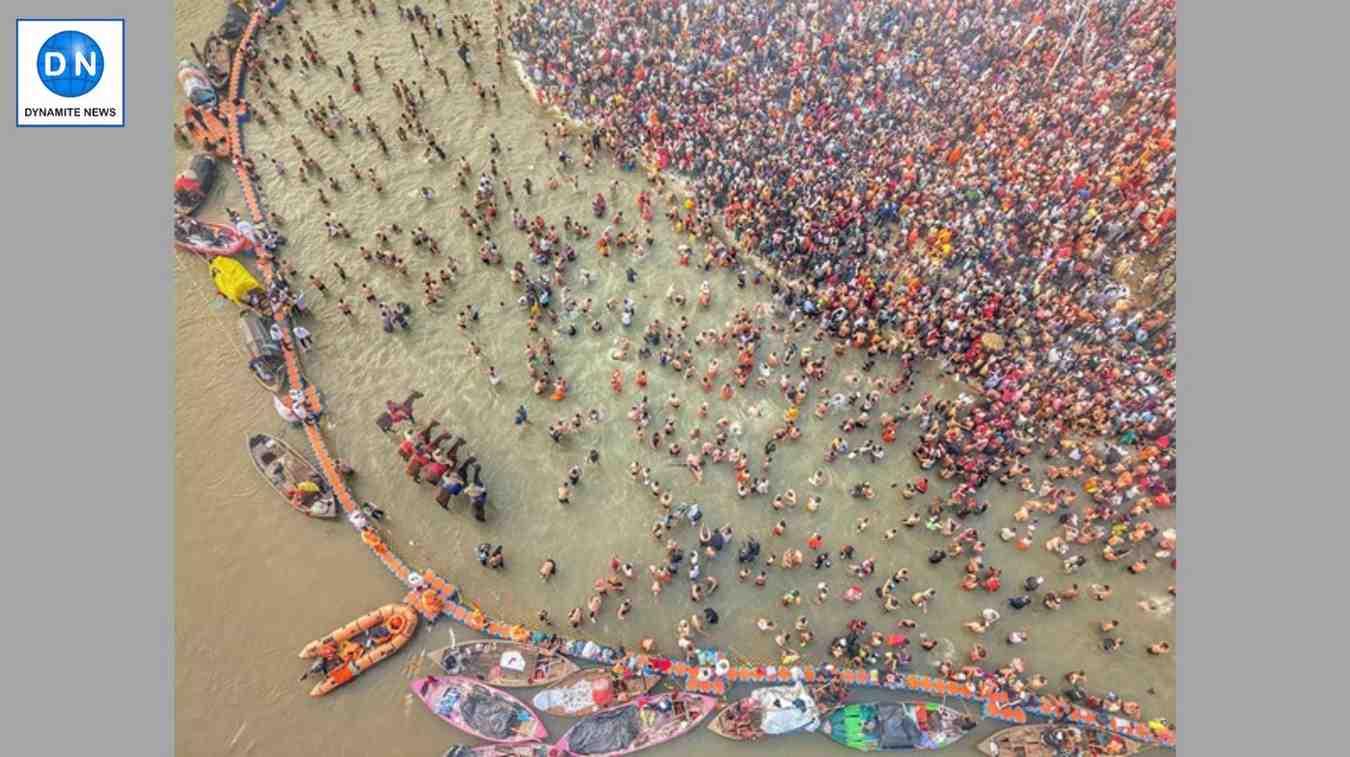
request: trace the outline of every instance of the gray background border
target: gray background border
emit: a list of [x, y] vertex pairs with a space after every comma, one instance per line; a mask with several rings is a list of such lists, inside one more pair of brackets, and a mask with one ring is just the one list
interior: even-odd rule
[[[1180, 4], [1179, 123], [1181, 532], [1187, 548], [1179, 569], [1180, 752], [1201, 755], [1307, 755], [1333, 753], [1343, 688], [1337, 682], [1344, 589], [1331, 585], [1333, 556], [1343, 549], [1345, 489], [1329, 479], [1347, 448], [1341, 399], [1346, 335], [1344, 240], [1333, 233], [1344, 217], [1345, 18], [1313, 18], [1347, 11], [1339, 3], [1255, 3], [1184, 0]], [[22, 0], [8, 6], [13, 15], [127, 17], [126, 129], [16, 129], [7, 117], [1, 146], [8, 274], [0, 308], [6, 326], [5, 419], [8, 475], [6, 545], [0, 552], [5, 607], [5, 754], [171, 754], [173, 747], [172, 260], [169, 246], [173, 12], [169, 0]], [[0, 75], [13, 108], [13, 33], [7, 30], [0, 51]]]
[[1178, 569], [1178, 691], [1179, 753], [1276, 757], [1343, 753], [1344, 665], [1338, 631], [1344, 620], [1344, 589], [1330, 585], [1329, 558], [1344, 530], [1344, 488], [1316, 478], [1331, 475], [1348, 445], [1331, 422], [1344, 374], [1325, 359], [1344, 364], [1344, 307], [1344, 249], [1330, 229], [1346, 190], [1336, 185], [1346, 169], [1329, 158], [1344, 150], [1345, 5], [1337, 2], [1179, 2], [1178, 158], [1179, 162], [1179, 532], [1184, 546]]
[[5, 623], [0, 624], [0, 647], [5, 648], [2, 753], [18, 756], [91, 754], [166, 755], [173, 752], [173, 262], [170, 244], [172, 159], [171, 106], [174, 89], [173, 10], [170, 0], [13, 0], [4, 4], [0, 73], [6, 111], [15, 108], [14, 17], [125, 17], [125, 128], [15, 128], [15, 113], [4, 113], [0, 153], [5, 262], [0, 310], [6, 339], [4, 380], [6, 456], [5, 548], [0, 548]]

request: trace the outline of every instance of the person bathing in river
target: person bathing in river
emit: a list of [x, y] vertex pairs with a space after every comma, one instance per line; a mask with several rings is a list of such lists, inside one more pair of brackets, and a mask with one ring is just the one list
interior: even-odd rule
[[469, 497], [473, 511], [474, 518], [480, 522], [486, 522], [485, 510], [488, 499], [488, 492], [480, 477], [481, 466], [475, 463], [473, 468], [472, 483], [465, 491]]
[[444, 509], [448, 509], [448, 504], [450, 497], [458, 495], [464, 491], [467, 482], [468, 468], [476, 463], [476, 458], [471, 456], [456, 470], [451, 471], [442, 477], [436, 497], [436, 501]]
[[402, 403], [396, 403], [391, 400], [386, 402], [386, 411], [376, 417], [376, 425], [383, 433], [388, 433], [398, 424], [404, 421], [415, 422], [413, 415], [413, 402], [425, 395], [414, 389]]

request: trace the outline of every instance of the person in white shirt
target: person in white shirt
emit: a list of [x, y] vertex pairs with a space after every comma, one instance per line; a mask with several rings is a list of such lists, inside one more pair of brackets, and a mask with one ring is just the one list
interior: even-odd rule
[[293, 328], [294, 336], [297, 342], [303, 350], [309, 350], [312, 345], [312, 336], [310, 331], [304, 327], [298, 325]]

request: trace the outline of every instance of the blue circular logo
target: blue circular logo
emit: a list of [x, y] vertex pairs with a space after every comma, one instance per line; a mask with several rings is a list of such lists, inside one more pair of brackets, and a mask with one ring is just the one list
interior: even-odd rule
[[78, 31], [69, 30], [56, 33], [47, 39], [38, 52], [37, 66], [40, 79], [47, 89], [58, 96], [70, 98], [82, 96], [94, 89], [100, 81], [104, 68], [103, 54], [97, 43], [88, 35]]

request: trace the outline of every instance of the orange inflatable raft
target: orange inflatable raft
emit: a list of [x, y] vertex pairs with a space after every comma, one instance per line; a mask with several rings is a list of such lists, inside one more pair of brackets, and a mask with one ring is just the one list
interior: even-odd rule
[[[409, 606], [402, 604], [388, 604], [364, 615], [324, 637], [310, 642], [299, 653], [300, 658], [330, 658], [336, 665], [319, 684], [314, 686], [310, 693], [313, 697], [323, 696], [353, 679], [401, 649], [412, 637], [418, 622], [417, 613]], [[365, 635], [365, 645], [355, 640]]]

